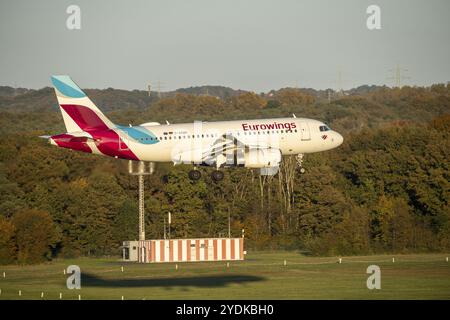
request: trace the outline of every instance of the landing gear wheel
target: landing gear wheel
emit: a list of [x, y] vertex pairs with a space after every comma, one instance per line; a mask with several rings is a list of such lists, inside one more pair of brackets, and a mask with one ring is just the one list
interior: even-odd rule
[[188, 175], [190, 179], [196, 181], [200, 179], [201, 177], [201, 172], [198, 170], [192, 170], [190, 171], [189, 171]]
[[298, 154], [296, 157], [297, 163], [297, 165], [300, 169], [300, 173], [305, 173], [305, 169], [302, 167], [303, 163], [303, 154]]
[[215, 181], [219, 181], [223, 180], [224, 176], [224, 173], [222, 171], [216, 170], [211, 173], [212, 180], [213, 179]]

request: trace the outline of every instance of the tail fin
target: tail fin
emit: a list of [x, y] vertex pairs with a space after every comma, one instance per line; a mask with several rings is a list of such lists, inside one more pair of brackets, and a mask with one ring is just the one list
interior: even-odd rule
[[95, 105], [79, 87], [79, 86], [75, 84], [69, 76], [65, 75], [59, 75], [57, 76], [52, 76], [51, 78], [55, 91], [67, 131], [68, 132], [74, 132], [96, 130], [107, 130], [115, 126]]

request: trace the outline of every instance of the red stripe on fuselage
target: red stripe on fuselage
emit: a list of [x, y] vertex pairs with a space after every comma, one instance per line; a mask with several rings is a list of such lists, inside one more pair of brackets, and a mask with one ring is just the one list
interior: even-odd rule
[[99, 151], [106, 155], [113, 157], [118, 157], [124, 159], [139, 160], [136, 155], [132, 152], [115, 131], [108, 129], [110, 130], [98, 130], [86, 131], [97, 141], [96, 145]]
[[[89, 133], [96, 141], [96, 145], [99, 151], [108, 156], [134, 160], [139, 160], [137, 157], [129, 148], [115, 131], [109, 128], [95, 112], [87, 107], [79, 105], [70, 105], [66, 104], [61, 106], [65, 111], [77, 124], [82, 130]], [[75, 149], [70, 146], [65, 146], [68, 148]]]

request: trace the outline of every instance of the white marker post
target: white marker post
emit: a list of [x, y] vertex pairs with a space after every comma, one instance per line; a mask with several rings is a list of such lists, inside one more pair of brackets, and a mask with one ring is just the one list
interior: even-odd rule
[[122, 265], [121, 267], [121, 271], [123, 274], [124, 270], [124, 267]]
[[284, 266], [287, 266], [287, 262], [288, 261], [284, 260]]
[[124, 296], [121, 296], [121, 300], [124, 300]]
[[[6, 272], [3, 272], [3, 278], [6, 278]], [[448, 259], [448, 258], [447, 257], [447, 259]]]
[[446, 262], [450, 261], [449, 260], [449, 257], [446, 257]]
[[392, 261], [394, 264], [395, 262], [395, 258], [393, 256]]
[[78, 295], [78, 300], [81, 300], [81, 295]]
[[44, 298], [44, 292], [41, 292], [41, 298]]
[[171, 236], [171, 213], [169, 210], [168, 215], [168, 228], [169, 228], [168, 230], [168, 235], [170, 240]]
[[64, 269], [63, 272], [64, 275], [66, 275], [66, 269]]
[[227, 268], [231, 267], [230, 266], [229, 262], [227, 262]]
[[59, 299], [62, 299], [62, 293], [59, 293]]
[[339, 264], [343, 263], [342, 262], [342, 258], [339, 258]]
[[22, 294], [21, 290], [20, 289], [18, 293], [20, 297]]
[[176, 270], [178, 270], [178, 264], [176, 264], [175, 267]]

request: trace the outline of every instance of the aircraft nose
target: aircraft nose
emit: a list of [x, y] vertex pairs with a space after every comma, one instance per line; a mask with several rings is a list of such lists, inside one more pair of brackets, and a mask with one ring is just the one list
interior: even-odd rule
[[335, 135], [334, 142], [335, 140], [336, 146], [340, 146], [343, 142], [343, 140], [344, 140], [342, 135], [336, 132]]

